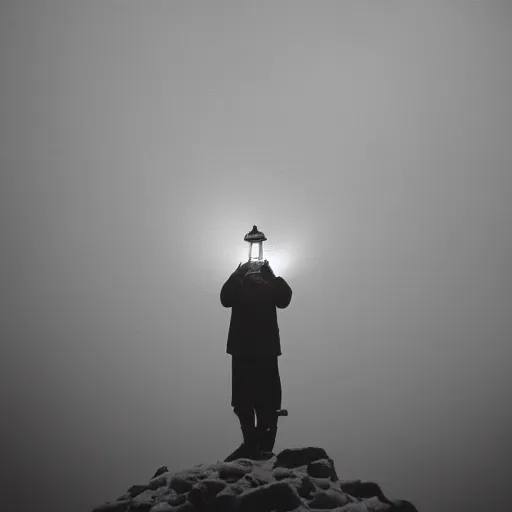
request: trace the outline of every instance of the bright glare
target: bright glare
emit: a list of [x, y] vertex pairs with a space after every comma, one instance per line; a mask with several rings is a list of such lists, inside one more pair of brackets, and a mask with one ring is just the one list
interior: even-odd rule
[[291, 261], [290, 254], [286, 251], [274, 251], [266, 255], [266, 258], [269, 262], [271, 268], [276, 276], [289, 277], [290, 265]]
[[[291, 257], [301, 248], [288, 246], [278, 247], [270, 241], [263, 243], [263, 259], [267, 259], [275, 275], [284, 277], [285, 279], [292, 278], [296, 275], [297, 270], [296, 257]], [[226, 247], [222, 254], [222, 258], [226, 265], [224, 272], [231, 272], [237, 267], [239, 263], [244, 263], [248, 261], [248, 256], [249, 248], [247, 242], [243, 242], [234, 247]], [[253, 244], [251, 250], [251, 254], [258, 256], [257, 244]]]
[[259, 257], [259, 243], [253, 243], [251, 246], [251, 259], [258, 259]]

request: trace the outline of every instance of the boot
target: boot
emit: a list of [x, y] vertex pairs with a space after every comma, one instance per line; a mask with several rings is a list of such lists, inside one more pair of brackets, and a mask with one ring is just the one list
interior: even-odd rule
[[265, 428], [259, 426], [257, 427], [258, 439], [258, 445], [260, 450], [263, 454], [273, 456], [273, 450], [276, 438], [277, 432], [277, 427]]
[[256, 434], [256, 429], [254, 425], [243, 425], [241, 426], [243, 437], [243, 443], [245, 450], [248, 455], [254, 455], [258, 450]]
[[258, 434], [255, 426], [241, 421], [241, 428], [243, 436], [243, 442], [237, 450], [236, 450], [223, 461], [228, 462], [241, 458], [246, 458], [254, 460], [261, 460], [261, 452], [259, 449], [257, 436]]
[[236, 460], [240, 458], [248, 458], [247, 455], [247, 449], [243, 442], [236, 450], [225, 459], [224, 458], [224, 462], [230, 462], [234, 460]]
[[259, 449], [257, 441], [257, 432], [255, 426], [242, 429], [244, 439], [243, 443], [230, 455], [223, 462], [229, 462], [241, 458], [247, 458], [253, 460], [264, 460], [265, 457], [263, 457], [261, 452]]

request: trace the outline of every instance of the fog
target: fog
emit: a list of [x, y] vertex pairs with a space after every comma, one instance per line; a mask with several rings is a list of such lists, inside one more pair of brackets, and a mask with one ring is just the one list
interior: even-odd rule
[[505, 458], [512, 425], [509, 398], [511, 394], [512, 214], [512, 72], [510, 64], [512, 5], [505, 1], [427, 2], [242, 1], [96, 2], [12, 0], [0, 6], [0, 59], [2, 259], [1, 429], [3, 467], [2, 500], [8, 511], [87, 512], [151, 477], [160, 465], [176, 470], [224, 459], [243, 439], [231, 405], [231, 357], [225, 352], [231, 310], [220, 305], [220, 287], [248, 253], [243, 237], [256, 224], [267, 237], [265, 257], [294, 290], [291, 305], [278, 313], [282, 351], [279, 361], [286, 417], [280, 419], [275, 449], [319, 445], [334, 459], [339, 478], [377, 481], [387, 496], [412, 501], [421, 512], [500, 509], [510, 496], [510, 462]]

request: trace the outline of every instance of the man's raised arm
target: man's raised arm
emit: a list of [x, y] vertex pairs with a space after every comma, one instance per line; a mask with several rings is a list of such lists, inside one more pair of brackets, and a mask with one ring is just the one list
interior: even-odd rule
[[220, 297], [221, 304], [225, 307], [232, 307], [237, 300], [246, 270], [245, 268], [242, 270], [241, 262], [236, 270], [235, 270], [224, 284], [221, 290]]
[[283, 309], [287, 307], [290, 304], [292, 296], [292, 290], [285, 280], [281, 277], [276, 277], [267, 260], [261, 269], [263, 275], [267, 282], [267, 286], [269, 286], [276, 307]]
[[277, 277], [268, 281], [268, 286], [270, 286], [272, 290], [272, 294], [274, 298], [274, 302], [276, 306], [281, 309], [285, 308], [290, 304], [292, 296], [292, 291], [290, 287], [286, 281], [281, 277]]

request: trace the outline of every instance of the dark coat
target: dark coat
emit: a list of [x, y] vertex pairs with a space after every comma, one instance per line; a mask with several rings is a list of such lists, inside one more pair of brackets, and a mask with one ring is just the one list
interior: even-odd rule
[[232, 308], [226, 352], [234, 356], [277, 356], [281, 355], [280, 339], [276, 308], [284, 309], [289, 305], [292, 295], [292, 290], [283, 278], [265, 275], [265, 278], [261, 273], [249, 274], [243, 278], [235, 271], [224, 284], [221, 290], [220, 299], [223, 306]]

